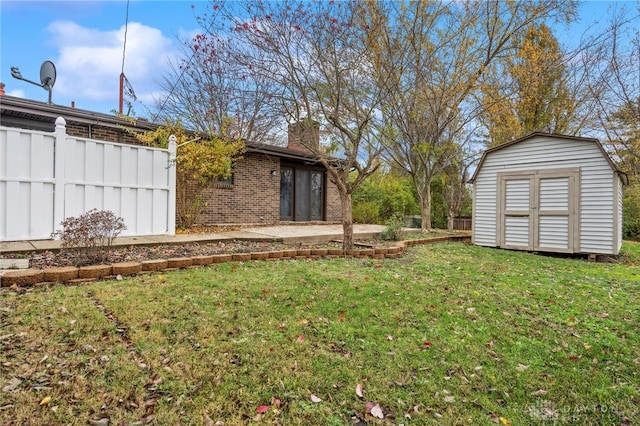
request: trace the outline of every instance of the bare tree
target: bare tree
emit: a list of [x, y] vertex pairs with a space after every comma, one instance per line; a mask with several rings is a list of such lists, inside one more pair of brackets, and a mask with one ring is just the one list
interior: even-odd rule
[[384, 14], [388, 17], [385, 30], [378, 32], [378, 47], [374, 63], [380, 83], [386, 87], [389, 98], [383, 111], [388, 124], [384, 128], [388, 146], [386, 152], [390, 159], [406, 170], [414, 180], [421, 208], [422, 230], [431, 230], [431, 182], [451, 162], [458, 150], [459, 134], [481, 111], [473, 107], [468, 98], [478, 89], [480, 79], [500, 56], [513, 51], [517, 38], [531, 24], [543, 20], [571, 16], [575, 5], [573, 1], [521, 1], [517, 2], [487, 1], [452, 2], [431, 1], [391, 3], [400, 6]]
[[272, 95], [275, 89], [271, 80], [263, 77], [235, 61], [229, 33], [224, 31], [216, 32], [209, 31], [213, 22], [198, 20], [203, 26], [203, 32], [192, 39], [182, 40], [182, 58], [176, 63], [171, 63], [169, 72], [161, 84], [165, 96], [156, 116], [172, 122], [178, 121], [191, 129], [210, 134], [215, 134], [234, 139], [238, 138], [266, 143], [273, 142], [274, 135], [282, 125], [282, 117], [279, 109], [273, 106]]
[[382, 146], [373, 130], [373, 122], [382, 102], [384, 90], [372, 77], [370, 33], [376, 31], [380, 24], [380, 18], [362, 2], [312, 2], [297, 0], [275, 2], [255, 0], [246, 2], [216, 1], [211, 4], [212, 13], [203, 22], [210, 31], [203, 35], [206, 39], [219, 37], [214, 29], [223, 28], [227, 33], [230, 63], [235, 64], [237, 76], [250, 75], [253, 81], [266, 82], [261, 86], [255, 85], [256, 92], [269, 95], [270, 107], [277, 108], [290, 123], [299, 123], [312, 127], [316, 121], [330, 138], [330, 145], [317, 145], [304, 140], [300, 141], [327, 169], [330, 180], [336, 185], [341, 201], [344, 236], [343, 243], [345, 250], [353, 247], [353, 227], [351, 205], [351, 194], [378, 166]]
[[640, 185], [640, 29], [640, 3], [635, 12], [624, 9], [618, 10], [612, 18], [606, 34], [598, 36], [599, 43], [594, 43], [584, 52], [583, 59], [584, 67], [590, 73], [589, 86], [590, 92], [597, 105], [595, 117], [604, 136], [604, 141], [616, 156], [622, 167], [636, 183]]

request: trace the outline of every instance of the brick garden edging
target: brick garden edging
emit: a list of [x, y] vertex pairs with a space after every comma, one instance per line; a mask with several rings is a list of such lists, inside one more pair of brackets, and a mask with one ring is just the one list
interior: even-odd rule
[[295, 249], [265, 252], [221, 254], [187, 257], [149, 260], [138, 262], [125, 262], [108, 265], [95, 265], [79, 267], [56, 267], [44, 269], [10, 270], [5, 271], [0, 280], [1, 287], [18, 287], [41, 286], [57, 283], [80, 283], [112, 278], [119, 276], [134, 276], [138, 274], [166, 271], [205, 266], [213, 264], [234, 261], [247, 261], [293, 259], [307, 259], [349, 257], [381, 259], [388, 258], [397, 258], [403, 254], [407, 247], [451, 240], [461, 240], [470, 239], [469, 235], [459, 235], [433, 238], [409, 240], [398, 242], [396, 246], [376, 248], [349, 250], [345, 251], [341, 249]]

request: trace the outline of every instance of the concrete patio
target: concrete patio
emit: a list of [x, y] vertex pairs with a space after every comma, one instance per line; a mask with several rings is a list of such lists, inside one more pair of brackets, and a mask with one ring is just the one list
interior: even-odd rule
[[[195, 243], [204, 243], [235, 240], [242, 241], [277, 241], [286, 243], [303, 242], [311, 243], [343, 239], [342, 224], [314, 224], [312, 225], [286, 225], [243, 228], [226, 232], [199, 234], [161, 235], [150, 236], [120, 237], [116, 238], [113, 246], [149, 245]], [[61, 242], [56, 240], [33, 240], [31, 241], [20, 241], [0, 242], [0, 255], [11, 253], [22, 253], [35, 251], [56, 250], [61, 248]], [[382, 225], [354, 224], [354, 239], [359, 240], [368, 239], [376, 237], [386, 228]]]

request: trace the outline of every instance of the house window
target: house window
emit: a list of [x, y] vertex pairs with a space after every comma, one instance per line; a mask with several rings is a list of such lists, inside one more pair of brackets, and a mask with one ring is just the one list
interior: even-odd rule
[[222, 185], [233, 185], [234, 181], [234, 174], [232, 173], [229, 177], [225, 178], [218, 178], [217, 182], [215, 183]]
[[312, 171], [311, 174], [311, 192], [310, 196], [311, 208], [311, 220], [322, 220], [323, 214], [323, 203], [324, 199], [323, 194], [324, 194], [323, 189], [324, 173], [316, 171]]
[[281, 176], [280, 183], [280, 215], [282, 220], [292, 220], [293, 216], [292, 206], [293, 198], [294, 171], [292, 168], [282, 167], [280, 171]]

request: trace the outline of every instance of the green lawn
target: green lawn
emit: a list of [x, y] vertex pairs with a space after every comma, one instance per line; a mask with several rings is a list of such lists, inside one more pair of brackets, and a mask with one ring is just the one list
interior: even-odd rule
[[232, 425], [252, 422], [312, 425], [345, 425], [359, 421], [375, 424], [610, 424], [640, 424], [640, 243], [626, 243], [627, 264], [608, 264], [476, 247], [462, 243], [440, 243], [410, 248], [404, 257], [392, 260], [335, 259], [331, 260], [229, 263], [211, 267], [73, 287], [57, 286], [22, 293], [0, 292], [0, 424], [84, 424], [108, 417], [111, 425], [151, 423], [161, 425]]

